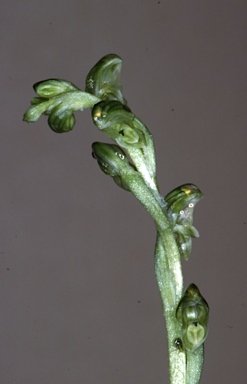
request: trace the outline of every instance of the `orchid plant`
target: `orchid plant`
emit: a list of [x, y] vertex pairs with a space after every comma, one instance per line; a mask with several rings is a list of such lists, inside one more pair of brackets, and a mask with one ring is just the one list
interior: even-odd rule
[[155, 150], [152, 135], [146, 126], [131, 110], [123, 96], [120, 75], [123, 60], [115, 54], [109, 54], [102, 58], [90, 71], [86, 78], [85, 92], [70, 82], [60, 79], [51, 79], [39, 82], [33, 86], [37, 96], [31, 100], [31, 105], [24, 114], [24, 121], [31, 123], [37, 121], [41, 115], [47, 115], [50, 128], [57, 133], [61, 133], [71, 131], [75, 124], [74, 112], [90, 108], [92, 112], [92, 119], [97, 128], [105, 134], [113, 143], [96, 142], [92, 144], [93, 155], [102, 171], [107, 175], [111, 176], [117, 185], [135, 196], [153, 218], [157, 232], [155, 251], [155, 273], [161, 298], [164, 317], [166, 323], [169, 359], [170, 384], [199, 384], [203, 366], [204, 352], [204, 344], [208, 331], [208, 322], [209, 308], [207, 302], [202, 296], [197, 286], [192, 283], [184, 292], [181, 258], [188, 260], [192, 249], [192, 238], [200, 236], [197, 230], [193, 225], [193, 214], [195, 205], [204, 196], [195, 184], [184, 184], [174, 189], [164, 197], [160, 193], [156, 177], [156, 161]]

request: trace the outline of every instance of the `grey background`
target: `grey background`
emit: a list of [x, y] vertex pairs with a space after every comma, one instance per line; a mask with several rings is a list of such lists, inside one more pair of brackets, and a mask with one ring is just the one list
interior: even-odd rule
[[152, 220], [131, 194], [120, 189], [100, 171], [96, 162], [91, 156], [91, 142], [107, 140], [92, 123], [89, 111], [77, 114], [77, 125], [71, 133], [56, 136], [48, 127], [44, 116], [33, 126], [22, 122], [22, 116], [34, 94], [32, 86], [35, 82], [49, 78], [64, 78], [83, 88], [86, 75], [93, 65], [106, 53], [115, 53], [123, 57], [122, 79], [125, 95], [133, 112], [145, 122], [152, 132], [156, 144], [158, 176], [161, 191], [165, 194], [178, 185], [188, 182], [197, 184], [206, 196], [195, 209], [195, 224], [202, 236], [193, 242], [193, 252], [188, 262], [183, 262], [185, 286], [192, 282], [198, 285], [210, 305], [210, 330], [206, 345], [206, 359], [201, 383], [243, 383], [246, 379], [246, 163], [246, 29], [247, 1], [163, 1], [140, 0], [124, 1], [62, 1], [1, 1], [1, 181], [0, 301], [1, 305], [0, 336], [0, 384], [155, 383], [168, 383], [166, 336], [159, 295], [153, 271], [153, 256], [155, 232]]

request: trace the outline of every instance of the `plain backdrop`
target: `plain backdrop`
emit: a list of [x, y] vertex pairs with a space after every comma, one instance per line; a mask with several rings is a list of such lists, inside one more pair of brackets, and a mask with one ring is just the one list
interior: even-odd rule
[[91, 142], [108, 140], [92, 123], [90, 112], [76, 113], [77, 123], [72, 132], [60, 135], [49, 130], [46, 117], [31, 125], [23, 123], [22, 116], [34, 94], [32, 86], [35, 82], [49, 78], [67, 79], [83, 89], [87, 73], [100, 58], [109, 53], [115, 53], [123, 57], [122, 78], [124, 94], [132, 110], [151, 129], [156, 145], [159, 186], [163, 194], [186, 182], [196, 183], [206, 196], [195, 208], [194, 223], [200, 233], [200, 238], [193, 241], [193, 249], [190, 259], [183, 262], [185, 288], [192, 282], [197, 284], [210, 306], [210, 330], [205, 346], [205, 364], [201, 383], [244, 383], [246, 379], [246, 324], [247, 320], [246, 243], [247, 216], [246, 209], [246, 120], [247, 65], [246, 35], [247, 1], [153, 0], [85, 0], [56, 1], [4, 0], [0, 5], [1, 51], [1, 116], [0, 165], [1, 169], [0, 208], [1, 217], [0, 258], [0, 384], [7, 384], [127, 384], [168, 383], [168, 371], [165, 327], [158, 290], [154, 276], [153, 259], [155, 232], [153, 221], [132, 195], [117, 187], [111, 179], [102, 173], [91, 155]]

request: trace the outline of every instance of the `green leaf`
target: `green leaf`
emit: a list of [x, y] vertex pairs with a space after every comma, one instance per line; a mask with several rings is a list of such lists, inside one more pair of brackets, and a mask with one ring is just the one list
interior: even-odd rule
[[208, 330], [209, 307], [206, 301], [202, 296], [198, 288], [195, 284], [190, 284], [180, 301], [177, 308], [176, 313], [176, 317], [178, 321], [182, 324], [182, 339], [184, 347], [189, 351], [195, 351], [205, 340], [207, 336]]
[[114, 54], [110, 54], [105, 56], [100, 60], [97, 63], [91, 70], [87, 76], [86, 81], [86, 91], [93, 94], [102, 100], [118, 100], [123, 103], [126, 103], [122, 95], [122, 87], [120, 79], [120, 75], [122, 64], [122, 59], [118, 56]]

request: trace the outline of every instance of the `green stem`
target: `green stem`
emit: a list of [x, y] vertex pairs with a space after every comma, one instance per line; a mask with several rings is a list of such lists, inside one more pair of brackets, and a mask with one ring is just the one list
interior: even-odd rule
[[130, 190], [152, 216], [155, 221], [157, 229], [157, 237], [155, 253], [155, 273], [162, 301], [163, 313], [166, 323], [169, 359], [170, 375], [170, 384], [198, 384], [200, 380], [203, 363], [203, 346], [199, 347], [195, 352], [189, 352], [176, 346], [175, 341], [181, 337], [181, 325], [176, 318], [176, 310], [183, 293], [183, 280], [180, 255], [173, 232], [164, 207], [163, 199], [159, 194], [158, 190], [153, 190], [148, 187], [141, 176], [138, 178], [136, 172], [123, 178], [127, 183]]
[[[157, 237], [155, 253], [155, 272], [161, 297], [163, 310], [163, 314], [165, 318], [166, 323], [168, 346], [169, 360], [170, 382], [172, 384], [186, 384], [186, 356], [185, 352], [178, 349], [175, 344], [175, 340], [179, 338], [181, 334], [181, 326], [176, 319], [175, 315], [177, 304], [176, 294], [174, 290], [174, 282], [170, 273], [169, 274], [168, 260], [161, 235], [158, 232]], [[172, 256], [170, 253], [168, 257]]]
[[133, 173], [122, 177], [128, 185], [130, 190], [151, 215], [155, 221], [158, 233], [159, 233], [164, 250], [164, 254], [169, 272], [170, 277], [169, 284], [172, 288], [174, 292], [173, 305], [177, 305], [182, 296], [183, 286], [183, 278], [179, 251], [175, 239], [170, 223], [164, 208], [162, 205], [163, 199], [159, 194], [157, 190], [153, 190], [148, 187], [141, 176], [138, 176], [138, 173], [134, 172]]
[[185, 352], [181, 352], [175, 345], [175, 340], [181, 336], [181, 326], [175, 316], [177, 305], [182, 295], [183, 287], [183, 279], [179, 251], [168, 219], [164, 210], [159, 202], [162, 201], [162, 197], [158, 195], [158, 191], [152, 191], [145, 183], [141, 177], [139, 178], [128, 176], [128, 185], [131, 191], [152, 216], [155, 221], [157, 229], [157, 238], [155, 256], [155, 271], [162, 301], [163, 311], [166, 320], [166, 324], [168, 341], [169, 361], [170, 369], [170, 384], [186, 384], [186, 357]]
[[187, 353], [187, 384], [198, 384], [200, 380], [202, 372], [204, 360], [204, 344], [200, 345], [195, 351]]

